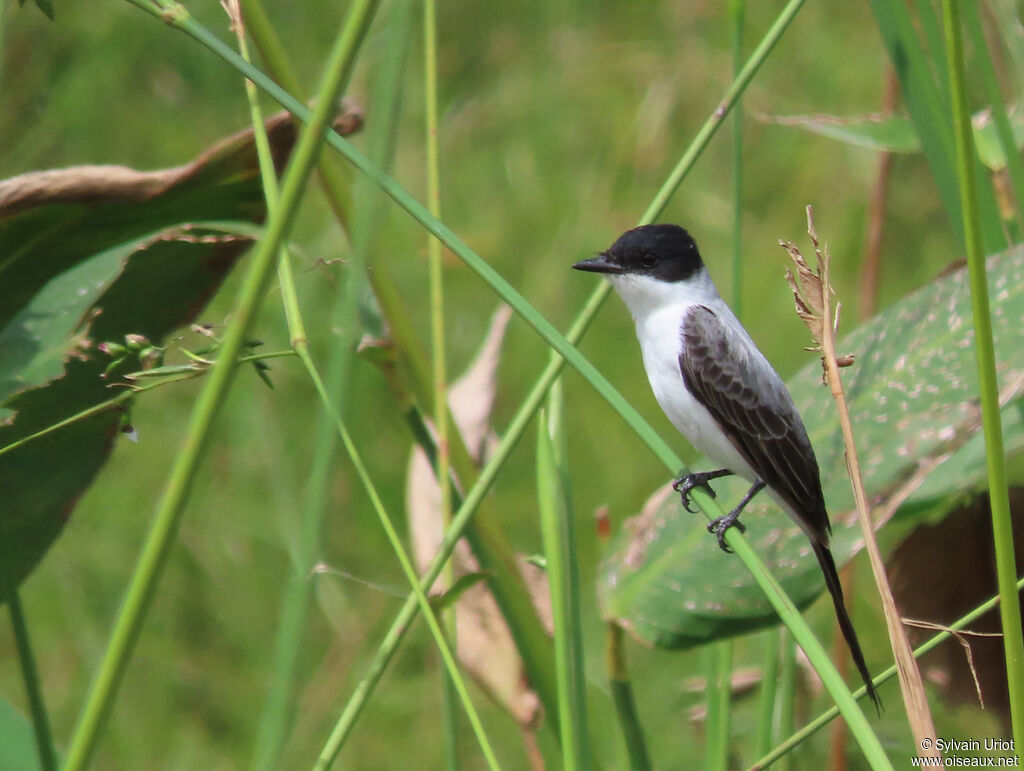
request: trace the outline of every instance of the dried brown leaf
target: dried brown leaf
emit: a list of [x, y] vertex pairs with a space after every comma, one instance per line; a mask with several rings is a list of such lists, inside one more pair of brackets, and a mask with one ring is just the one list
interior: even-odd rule
[[[482, 582], [469, 586], [456, 602], [456, 627], [458, 656], [476, 683], [508, 711], [524, 729], [537, 726], [541, 713], [539, 697], [527, 686], [523, 665], [507, 624], [486, 584]], [[495, 314], [484, 342], [466, 373], [453, 383], [449, 391], [449, 402], [457, 428], [471, 454], [480, 462], [484, 461], [491, 445], [498, 440], [489, 423], [496, 392], [496, 374], [503, 337], [512, 311], [503, 305]], [[443, 535], [440, 510], [440, 490], [432, 468], [425, 454], [416, 446], [410, 460], [407, 482], [407, 507], [416, 560], [422, 571], [438, 551]], [[542, 621], [549, 631], [552, 627], [546, 574], [520, 557], [519, 567]], [[457, 576], [475, 572], [480, 568], [465, 541], [459, 541], [452, 558]], [[447, 586], [440, 576], [432, 588], [433, 593], [443, 592]]]

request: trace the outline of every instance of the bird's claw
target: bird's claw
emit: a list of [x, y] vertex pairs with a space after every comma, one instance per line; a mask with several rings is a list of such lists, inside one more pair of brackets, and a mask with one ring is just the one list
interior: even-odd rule
[[691, 491], [698, 487], [703, 488], [712, 499], [717, 497], [715, 491], [710, 487], [706, 475], [699, 473], [691, 473], [679, 478], [674, 481], [672, 486], [674, 491], [680, 493], [682, 506], [688, 512], [693, 514], [698, 513], [695, 509], [691, 508]]
[[731, 513], [717, 518], [708, 523], [707, 528], [709, 532], [716, 535], [720, 549], [725, 552], [730, 554], [734, 552], [728, 545], [725, 540], [725, 534], [729, 527], [735, 526], [742, 533], [746, 533], [746, 526], [738, 520], [738, 513]]

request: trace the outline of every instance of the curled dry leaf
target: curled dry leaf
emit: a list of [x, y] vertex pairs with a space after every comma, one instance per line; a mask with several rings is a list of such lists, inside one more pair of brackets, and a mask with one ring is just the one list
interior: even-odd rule
[[[24, 209], [45, 204], [103, 202], [143, 202], [157, 197], [175, 186], [190, 182], [201, 185], [214, 162], [218, 168], [236, 167], [239, 172], [255, 178], [259, 173], [253, 129], [247, 128], [213, 144], [194, 160], [181, 166], [152, 171], [142, 171], [118, 165], [83, 165], [66, 168], [31, 172], [0, 181], [0, 217], [5, 218]], [[296, 124], [288, 112], [280, 112], [267, 119], [265, 126], [275, 167], [280, 173], [297, 138]], [[340, 134], [347, 135], [361, 129], [364, 114], [353, 101], [343, 100], [340, 111], [331, 126]]]
[[[120, 166], [85, 166], [27, 173], [0, 182], [0, 388], [0, 485], [5, 503], [0, 509], [0, 539], [7, 543], [5, 568], [17, 583], [26, 577], [58, 536], [80, 497], [92, 484], [129, 419], [127, 400], [112, 402], [111, 384], [126, 385], [125, 375], [154, 363], [162, 341], [176, 329], [193, 321], [221, 285], [265, 217], [265, 202], [251, 128], [214, 144], [188, 165], [157, 171], [138, 171]], [[283, 167], [297, 132], [293, 121], [283, 112], [266, 123], [277, 168]], [[349, 106], [335, 124], [343, 133], [356, 129], [362, 120], [358, 111]], [[139, 345], [142, 335], [153, 345]]]
[[822, 301], [822, 282], [820, 273], [810, 268], [799, 249], [792, 242], [780, 241], [780, 245], [787, 251], [795, 266], [796, 274], [787, 269], [785, 278], [793, 293], [797, 313], [809, 328], [813, 339], [820, 347], [822, 334], [821, 326], [824, 309]]
[[[457, 648], [460, 659], [479, 686], [507, 710], [523, 728], [534, 727], [539, 720], [541, 707], [537, 695], [527, 686], [522, 663], [507, 625], [485, 582], [477, 582], [464, 591], [456, 602]], [[456, 425], [467, 448], [478, 462], [483, 462], [498, 439], [489, 425], [496, 391], [496, 373], [504, 334], [512, 311], [503, 305], [495, 314], [483, 345], [466, 373], [451, 385], [449, 401]], [[432, 468], [422, 450], [416, 446], [410, 459], [407, 480], [407, 507], [415, 555], [420, 572], [424, 570], [437, 552], [443, 535], [440, 511], [440, 491]], [[542, 621], [549, 630], [552, 626], [546, 573], [520, 557], [519, 566]], [[452, 558], [457, 577], [480, 569], [466, 543], [459, 541]], [[431, 589], [434, 594], [445, 591], [444, 577], [440, 577]]]

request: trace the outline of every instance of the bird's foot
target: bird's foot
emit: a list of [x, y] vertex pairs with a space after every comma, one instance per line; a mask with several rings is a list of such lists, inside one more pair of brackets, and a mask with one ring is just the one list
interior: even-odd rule
[[739, 507], [728, 514], [717, 518], [708, 523], [707, 528], [710, 533], [714, 533], [717, 537], [718, 543], [721, 550], [727, 553], [733, 553], [733, 549], [729, 547], [725, 540], [725, 534], [728, 528], [735, 526], [741, 533], [746, 533], [746, 526], [739, 521], [741, 511]]
[[690, 506], [692, 490], [698, 487], [705, 489], [711, 498], [716, 498], [716, 493], [708, 484], [710, 480], [732, 474], [727, 468], [715, 471], [691, 473], [683, 475], [673, 481], [673, 490], [680, 493], [682, 505], [688, 513], [698, 513]]

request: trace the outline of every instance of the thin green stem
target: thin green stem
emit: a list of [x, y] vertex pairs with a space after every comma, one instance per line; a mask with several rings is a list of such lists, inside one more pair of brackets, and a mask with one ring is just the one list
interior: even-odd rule
[[774, 711], [779, 677], [779, 630], [772, 629], [762, 635], [763, 646], [761, 683], [758, 708], [757, 730], [755, 736], [755, 751], [757, 755], [763, 755], [771, 749], [773, 742]]
[[707, 750], [706, 767], [712, 771], [726, 771], [729, 767], [730, 747], [731, 679], [733, 644], [731, 640], [726, 640], [706, 647], [707, 656], [705, 698], [707, 705]]
[[[275, 642], [270, 684], [260, 717], [252, 767], [265, 771], [277, 767], [287, 738], [291, 715], [291, 693], [312, 592], [306, 573], [313, 562], [324, 508], [324, 491], [328, 468], [333, 460], [333, 433], [324, 427], [318, 431], [301, 514], [301, 534], [294, 557], [293, 572], [283, 593], [282, 605]], [[278, 184], [256, 87], [246, 78], [244, 84], [252, 122], [262, 183], [268, 212], [272, 214], [277, 210], [279, 195]], [[278, 267], [278, 279], [293, 352], [306, 349], [306, 335], [298, 305], [289, 249], [282, 244]], [[237, 4], [231, 4], [229, 13], [238, 41], [240, 55], [247, 62], [250, 58], [243, 19]]]
[[[277, 35], [274, 25], [267, 16], [260, 0], [239, 0], [247, 28], [268, 70], [276, 81], [292, 94], [300, 95], [306, 93], [289, 61], [284, 47]], [[318, 162], [318, 174], [325, 191], [327, 201], [343, 231], [348, 232], [351, 205], [350, 176], [337, 158], [331, 155], [322, 155]]]
[[[779, 735], [785, 736], [793, 733], [795, 722], [796, 687], [797, 684], [796, 655], [795, 644], [787, 630], [780, 628], [779, 633], [782, 651], [779, 676], [780, 686], [776, 705], [775, 722], [778, 728]], [[792, 768], [792, 758], [787, 758], [781, 771]]]
[[[447, 484], [450, 474], [448, 390], [447, 380], [443, 272], [441, 244], [435, 237], [427, 237], [431, 326], [434, 424], [437, 437], [436, 471], [440, 493], [440, 517], [444, 530], [450, 526], [452, 514], [451, 485]], [[423, 0], [425, 129], [427, 196], [428, 209], [433, 216], [441, 219], [437, 66], [437, 16], [435, 0]], [[458, 721], [449, 678], [443, 677], [443, 719], [445, 766], [450, 771], [458, 770]], [[453, 646], [458, 644], [456, 617], [458, 603], [454, 603], [443, 612], [444, 624]], [[454, 581], [454, 567], [449, 561], [444, 572], [444, 586], [451, 587]]]
[[[741, 99], [737, 98], [732, 117], [732, 208], [733, 224], [732, 255], [732, 308], [738, 319], [742, 319], [743, 300], [742, 273], [743, 149], [743, 112]], [[731, 22], [732, 57], [734, 74], [738, 74], [742, 67], [743, 33], [746, 5], [745, 0], [730, 0], [728, 8]]]
[[[70, 425], [126, 403], [138, 394], [176, 382], [192, 379], [210, 370], [186, 366], [179, 374], [162, 376], [156, 381], [144, 386], [133, 385], [110, 399], [100, 402], [31, 434], [27, 435], [0, 448], [0, 456]], [[237, 365], [257, 361], [295, 355], [291, 350], [243, 356], [236, 360]]]
[[546, 562], [554, 630], [560, 733], [562, 740], [563, 768], [569, 771], [586, 771], [591, 768], [590, 741], [588, 724], [579, 592], [579, 571], [568, 490], [567, 450], [563, 419], [563, 403], [560, 381], [550, 390], [548, 411], [542, 411], [539, 422], [536, 458], [537, 470], [538, 507]]
[[606, 665], [612, 698], [619, 724], [622, 731], [629, 763], [630, 771], [649, 771], [652, 767], [643, 731], [640, 725], [636, 705], [625, 659], [622, 628], [613, 622], [607, 622], [606, 627]]
[[[444, 636], [429, 606], [429, 602], [419, 585], [417, 577], [398, 535], [351, 437], [339, 413], [332, 403], [309, 353], [304, 325], [287, 250], [282, 248], [278, 274], [290, 337], [296, 353], [303, 363], [321, 398], [322, 406], [331, 418], [379, 517], [403, 570], [411, 584], [418, 603], [437, 642], [448, 677], [458, 697], [462, 701], [489, 765], [492, 769], [497, 768], [497, 762], [483, 728]], [[261, 169], [269, 209], [273, 214], [277, 203], [277, 187], [272, 164], [267, 166], [261, 153]], [[250, 94], [250, 105], [257, 130], [257, 150], [261, 151], [259, 139], [262, 126], [254, 88], [248, 80], [247, 87], [252, 90]], [[239, 38], [243, 58], [247, 58], [243, 38]], [[276, 749], [272, 747], [268, 759], [277, 755]], [[327, 767], [334, 760], [321, 758]], [[265, 159], [269, 160], [269, 145]], [[321, 506], [310, 510], [321, 510]]]
[[[839, 716], [838, 709], [834, 705], [795, 733], [790, 732], [788, 738], [769, 752], [765, 752], [751, 767], [751, 771], [767, 768], [799, 746], [815, 733]], [[997, 594], [951, 624], [948, 628], [936, 634], [924, 643], [914, 649], [914, 657], [919, 659], [952, 636], [1000, 604], [1001, 596]], [[876, 688], [898, 675], [898, 667], [894, 664], [874, 677], [872, 681]], [[858, 699], [864, 698], [867, 692], [865, 686], [861, 686], [853, 694]], [[1015, 590], [1019, 593], [1024, 587], [1024, 578], [1015, 583]]]
[[[523, 660], [528, 677], [546, 709], [555, 711], [555, 688], [550, 643], [537, 617], [514, 559], [513, 551], [499, 526], [491, 503], [484, 500], [480, 512], [469, 524], [465, 536], [488, 578], [488, 584], [508, 624]], [[367, 275], [388, 324], [399, 364], [423, 410], [433, 412], [434, 406], [431, 367], [423, 353], [407, 311], [407, 304], [397, 292], [386, 261], [377, 261]], [[258, 18], [263, 21], [250, 24], [250, 30], [276, 80], [293, 93], [298, 93], [298, 84], [258, 0], [241, 0], [247, 19]], [[334, 156], [324, 156], [319, 168], [329, 203], [343, 227], [347, 219], [347, 189], [344, 184], [344, 168], [334, 165]], [[468, 488], [477, 477], [476, 465], [457, 432], [450, 434], [449, 452], [452, 466], [462, 484]], [[216, 52], [219, 41], [197, 25], [190, 29], [182, 29]], [[383, 125], [381, 109], [375, 109], [376, 125]], [[353, 244], [354, 260], [363, 252], [359, 244]], [[402, 414], [408, 414], [408, 404], [401, 403]], [[298, 105], [300, 119], [303, 107]]]
[[[87, 699], [67, 753], [65, 769], [81, 770], [90, 764], [168, 558], [199, 467], [209, 443], [213, 423], [222, 408], [238, 367], [234, 366], [214, 367], [196, 402], [183, 447], [175, 461], [113, 631], [111, 640]], [[322, 144], [321, 139], [333, 113], [335, 101], [350, 77], [359, 46], [362, 41], [376, 3], [371, 0], [356, 0], [331, 52], [310, 122], [303, 130], [285, 176], [279, 209], [269, 220], [265, 236], [257, 246], [221, 346], [222, 360], [233, 363], [241, 352], [271, 276], [280, 247], [289, 232], [310, 173]], [[166, 8], [178, 18], [188, 13], [179, 5]]]
[[990, 110], [1006, 163], [1006, 168], [1014, 192], [1016, 221], [1017, 227], [1024, 226], [1024, 168], [1008, 117], [1006, 107], [992, 60], [988, 53], [988, 48], [982, 27], [979, 10], [975, 3], [968, 3], [964, 9], [965, 18], [976, 60], [980, 67], [990, 105]]
[[[500, 768], [478, 715], [473, 705], [448, 643], [398, 534], [352, 438], [340, 416], [334, 407], [314, 365], [308, 354], [302, 353], [300, 357], [304, 363], [325, 408], [329, 412], [348, 455], [368, 495], [410, 585], [436, 644], [483, 752], [488, 765], [492, 769]], [[314, 769], [326, 769], [332, 764], [341, 748], [340, 744], [326, 747], [315, 764]]]
[[720, 103], [703, 125], [678, 163], [641, 218], [639, 224], [647, 224], [653, 222], [665, 208], [671, 196], [679, 186], [735, 104], [803, 5], [806, 0], [790, 0], [735, 78]]
[[[377, 185], [417, 221], [446, 245], [522, 316], [555, 351], [576, 369], [609, 403], [674, 474], [683, 466], [673, 451], [587, 360], [497, 272], [464, 244], [453, 232], [339, 135], [329, 131], [327, 142]], [[824, 650], [778, 583], [743, 537], [733, 528], [725, 538], [750, 571], [785, 624], [790, 628], [821, 676], [824, 684], [842, 709], [847, 721], [873, 767], [886, 769], [889, 765], [879, 743]], [[805, 0], [791, 0], [748, 62], [722, 102], [700, 132], [644, 216], [645, 222], [660, 213], [674, 189], [681, 181], [748, 82]], [[287, 109], [301, 116], [306, 110], [295, 100], [189, 18], [173, 22], [241, 71]], [[710, 518], [721, 512], [709, 496], [697, 494], [698, 503]], [[596, 307], [607, 294], [606, 288], [592, 295]]]
[[967, 100], [958, 0], [943, 0], [943, 16], [957, 153], [957, 164], [973, 313], [975, 346], [979, 370], [979, 394], [981, 402], [998, 586], [1002, 601], [1000, 605], [1012, 726], [1016, 746], [1024, 748], [1024, 638], [1016, 589], [1016, 575], [1013, 533], [1009, 503], [994, 351], [988, 296], [987, 276], [973, 166], [975, 155], [970, 113]]
[[28, 700], [40, 766], [45, 771], [54, 771], [58, 766], [50, 725], [29, 634], [28, 626], [18, 588], [13, 580], [7, 536], [0, 519], [0, 590], [0, 596], [6, 600], [11, 621], [19, 663]]

